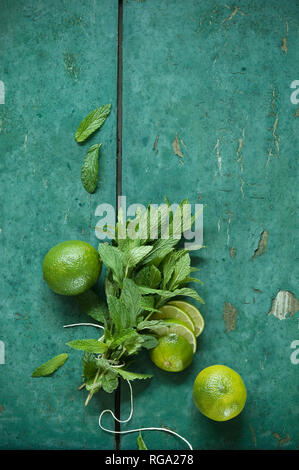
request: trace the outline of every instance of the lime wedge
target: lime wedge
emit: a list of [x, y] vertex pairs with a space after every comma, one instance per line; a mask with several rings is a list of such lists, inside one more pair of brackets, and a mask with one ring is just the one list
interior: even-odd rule
[[198, 337], [202, 332], [204, 328], [204, 320], [201, 314], [197, 308], [192, 304], [188, 302], [179, 300], [175, 300], [168, 302], [167, 306], [168, 305], [172, 305], [182, 310], [187, 314], [188, 314], [192, 321], [194, 325], [195, 329], [195, 336]]
[[165, 336], [173, 333], [179, 336], [183, 337], [188, 341], [192, 348], [194, 354], [196, 352], [196, 348], [197, 346], [196, 342], [196, 338], [194, 334], [190, 328], [183, 322], [177, 319], [166, 319], [164, 320], [168, 325], [155, 330], [155, 333], [159, 336]]
[[167, 304], [165, 305], [159, 309], [161, 313], [155, 313], [151, 318], [156, 320], [171, 319], [177, 319], [183, 322], [195, 333], [195, 327], [193, 322], [188, 314], [186, 313], [181, 309], [173, 305], [169, 305]]

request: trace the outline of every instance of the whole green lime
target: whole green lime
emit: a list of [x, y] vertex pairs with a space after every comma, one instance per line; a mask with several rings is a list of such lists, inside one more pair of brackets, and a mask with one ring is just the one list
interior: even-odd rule
[[158, 345], [150, 351], [150, 357], [156, 366], [166, 371], [171, 372], [179, 372], [183, 370], [191, 364], [193, 357], [193, 351], [192, 347], [188, 341], [183, 337], [173, 333], [172, 334], [161, 336], [158, 341], [159, 341]]
[[93, 286], [97, 281], [101, 273], [102, 263], [95, 248], [86, 242], [77, 240], [70, 240], [58, 244], [49, 250], [44, 259], [43, 264], [43, 277], [53, 291], [58, 294], [69, 296], [81, 294]]
[[238, 415], [243, 409], [245, 405], [247, 396], [246, 388], [240, 375], [232, 369], [223, 365], [213, 365], [202, 370], [196, 378], [193, 388], [193, 399], [200, 412], [209, 418], [215, 421], [226, 421], [231, 419]]

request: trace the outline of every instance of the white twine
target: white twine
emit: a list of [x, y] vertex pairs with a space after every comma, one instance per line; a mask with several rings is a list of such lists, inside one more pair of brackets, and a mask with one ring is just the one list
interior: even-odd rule
[[65, 327], [63, 328], [78, 326], [93, 326], [101, 329], [105, 329], [104, 328], [103, 326], [91, 323], [78, 323], [74, 324], [71, 324], [62, 326]]
[[[185, 442], [188, 446], [190, 450], [194, 450], [189, 442], [189, 441], [179, 434], [167, 428], [156, 427], [152, 427], [140, 428], [130, 430], [122, 431], [117, 431], [108, 429], [102, 426], [101, 422], [103, 415], [107, 413], [111, 414], [114, 420], [122, 424], [128, 423], [132, 419], [134, 410], [133, 397], [133, 392], [131, 384], [129, 380], [126, 380], [129, 386], [130, 392], [130, 402], [131, 408], [129, 416], [127, 419], [123, 420], [118, 419], [114, 414], [112, 410], [108, 409], [102, 411], [99, 417], [99, 427], [103, 430], [109, 433], [116, 434], [127, 434], [136, 432], [147, 431], [160, 431], [169, 433], [178, 437]], [[63, 328], [78, 326], [93, 326], [104, 330], [104, 327], [96, 324], [90, 323], [75, 323], [77, 324], [64, 325]], [[117, 368], [125, 366], [124, 364], [120, 364], [122, 365], [113, 366], [113, 368]], [[101, 340], [102, 336], [99, 340]]]
[[[62, 326], [65, 328], [77, 326], [91, 326], [99, 328], [104, 330], [104, 327], [100, 325], [91, 323], [78, 323], [74, 324], [71, 324]], [[104, 340], [104, 335], [103, 335], [97, 340], [100, 341]]]
[[188, 446], [190, 450], [194, 450], [189, 442], [189, 441], [179, 434], [167, 428], [151, 427], [140, 428], [129, 430], [124, 431], [120, 431], [110, 430], [102, 426], [101, 422], [102, 418], [105, 413], [110, 413], [115, 421], [122, 423], [128, 423], [132, 418], [134, 409], [133, 400], [133, 392], [131, 384], [129, 380], [126, 380], [129, 386], [130, 390], [130, 400], [131, 408], [129, 416], [127, 419], [123, 420], [118, 419], [110, 409], [103, 410], [99, 417], [99, 427], [103, 430], [110, 433], [115, 434], [125, 434], [143, 431], [161, 431], [169, 433], [174, 435], [178, 437], [184, 441]]

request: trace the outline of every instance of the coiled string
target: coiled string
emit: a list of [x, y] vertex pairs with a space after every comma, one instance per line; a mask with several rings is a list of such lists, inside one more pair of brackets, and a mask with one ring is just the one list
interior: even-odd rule
[[[133, 392], [132, 386], [129, 380], [125, 380], [128, 384], [130, 392], [130, 405], [131, 407], [129, 416], [126, 420], [121, 420], [116, 417], [112, 410], [108, 409], [102, 411], [99, 417], [98, 423], [100, 428], [104, 431], [113, 434], [126, 434], [144, 431], [160, 431], [168, 433], [177, 436], [187, 444], [190, 450], [193, 450], [192, 446], [188, 440], [179, 434], [167, 428], [157, 427], [152, 427], [138, 428], [130, 430], [122, 431], [117, 431], [105, 428], [101, 422], [104, 414], [108, 413], [112, 416], [114, 420], [121, 424], [127, 423], [132, 419], [134, 411]], [[64, 328], [76, 326], [93, 326], [103, 329], [105, 328], [101, 326], [96, 324], [90, 323], [77, 323], [79, 324], [64, 325]], [[120, 367], [122, 366], [111, 366], [114, 368]]]
[[102, 418], [105, 413], [109, 413], [112, 415], [113, 419], [122, 424], [127, 423], [132, 419], [133, 415], [134, 408], [133, 403], [133, 392], [132, 387], [130, 381], [126, 380], [129, 386], [130, 392], [130, 398], [131, 408], [129, 416], [127, 419], [123, 420], [118, 419], [110, 409], [104, 410], [101, 413], [99, 417], [99, 427], [103, 430], [110, 433], [117, 434], [127, 434], [136, 432], [147, 431], [161, 431], [169, 433], [174, 435], [178, 437], [184, 441], [188, 446], [190, 450], [194, 450], [189, 442], [189, 441], [179, 434], [167, 428], [151, 427], [138, 428], [130, 430], [122, 431], [118, 431], [110, 430], [104, 427], [101, 423]]

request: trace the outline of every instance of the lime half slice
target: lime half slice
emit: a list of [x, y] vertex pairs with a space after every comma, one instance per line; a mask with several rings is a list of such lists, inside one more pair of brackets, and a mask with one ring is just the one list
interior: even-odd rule
[[193, 332], [185, 323], [177, 319], [166, 319], [164, 320], [168, 325], [155, 330], [155, 333], [159, 336], [165, 336], [173, 333], [179, 336], [183, 337], [188, 341], [192, 348], [194, 354], [196, 351], [197, 346], [195, 334]]
[[173, 305], [169, 305], [167, 304], [165, 305], [159, 309], [161, 313], [155, 313], [151, 318], [156, 320], [171, 319], [177, 319], [183, 322], [195, 333], [195, 327], [193, 322], [188, 314], [186, 313], [181, 309]]
[[182, 310], [187, 314], [188, 314], [192, 321], [194, 325], [195, 329], [195, 336], [198, 337], [202, 332], [204, 328], [204, 320], [201, 314], [197, 308], [192, 304], [188, 302], [179, 300], [173, 300], [175, 301], [171, 301], [166, 305], [172, 305]]

